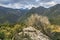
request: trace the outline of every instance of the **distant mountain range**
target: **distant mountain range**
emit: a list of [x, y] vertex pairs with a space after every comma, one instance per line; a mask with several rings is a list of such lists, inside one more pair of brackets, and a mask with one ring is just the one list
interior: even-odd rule
[[15, 23], [23, 14], [24, 16], [24, 13], [28, 11], [28, 9], [22, 10], [24, 9], [15, 9], [7, 8], [0, 6], [0, 23], [3, 23], [7, 21], [11, 23]]
[[24, 20], [28, 18], [31, 14], [37, 14], [41, 15], [46, 16], [49, 18], [50, 22], [55, 24], [57, 24], [55, 23], [60, 24], [60, 4], [58, 4], [54, 6], [49, 8], [45, 8], [41, 6], [36, 8], [32, 7], [31, 9], [15, 9], [7, 8], [0, 6], [0, 23], [3, 23], [7, 21], [10, 23], [23, 22], [24, 22]]
[[25, 15], [25, 16], [22, 17], [22, 20], [26, 19], [28, 17], [32, 14], [36, 14], [40, 15], [47, 16], [52, 24], [56, 24], [60, 25], [60, 4], [58, 4], [49, 8], [45, 8], [40, 6], [41, 7], [36, 8], [32, 7], [33, 8], [29, 10]]

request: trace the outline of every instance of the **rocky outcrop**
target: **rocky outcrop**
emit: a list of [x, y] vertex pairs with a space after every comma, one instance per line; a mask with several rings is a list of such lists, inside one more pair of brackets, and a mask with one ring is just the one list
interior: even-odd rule
[[24, 28], [23, 31], [15, 35], [14, 40], [50, 40], [50, 38], [49, 37], [45, 35], [41, 32], [33, 27], [29, 26], [31, 27]]
[[[42, 23], [42, 24], [50, 25], [50, 23], [48, 19], [46, 16], [42, 16], [37, 14], [32, 14], [30, 17], [28, 17], [28, 20], [26, 21], [27, 23], [28, 27], [29, 25], [31, 26], [35, 24]], [[28, 22], [27, 21], [28, 21]]]
[[[45, 34], [50, 37], [50, 35], [51, 33], [50, 33], [50, 29], [48, 28], [50, 24], [51, 25], [48, 19], [46, 16], [38, 15], [38, 14], [33, 14], [28, 18], [28, 20], [26, 21], [27, 22], [26, 24], [29, 26], [32, 26], [37, 29], [43, 32]], [[28, 22], [27, 22], [28, 21]]]
[[47, 26], [48, 25], [50, 25], [50, 22], [49, 22], [47, 17], [36, 15], [38, 14], [34, 14], [30, 16], [26, 22], [27, 26], [27, 27], [22, 29], [22, 31], [16, 34], [15, 35], [13, 38], [13, 40], [52, 40], [48, 37], [50, 33], [48, 33]]

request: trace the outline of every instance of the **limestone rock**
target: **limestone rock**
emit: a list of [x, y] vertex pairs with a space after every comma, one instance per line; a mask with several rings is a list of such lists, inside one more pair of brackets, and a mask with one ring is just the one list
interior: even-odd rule
[[31, 27], [24, 28], [22, 32], [21, 32], [16, 35], [15, 34], [14, 40], [50, 40], [50, 38], [49, 37], [45, 35], [41, 32], [33, 27], [29, 26]]

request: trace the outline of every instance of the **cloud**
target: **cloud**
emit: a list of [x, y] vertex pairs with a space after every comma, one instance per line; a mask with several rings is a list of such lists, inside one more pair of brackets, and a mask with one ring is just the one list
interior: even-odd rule
[[60, 4], [60, 0], [55, 0], [56, 3]]
[[40, 2], [51, 2], [53, 0], [40, 0]]
[[38, 6], [50, 7], [59, 3], [60, 3], [60, 0], [0, 0], [0, 6], [8, 7], [11, 8], [15, 8], [19, 9], [20, 8], [25, 8], [23, 9], [28, 8], [29, 8], [29, 9], [33, 7], [40, 7]]
[[57, 4], [56, 2], [52, 1], [50, 2], [44, 3], [40, 3], [40, 5], [45, 7], [48, 8]]

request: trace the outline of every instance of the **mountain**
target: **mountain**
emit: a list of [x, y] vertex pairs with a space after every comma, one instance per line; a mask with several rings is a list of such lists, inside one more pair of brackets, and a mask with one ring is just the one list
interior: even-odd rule
[[48, 9], [41, 6], [36, 8], [33, 7], [30, 9], [28, 13], [38, 13], [39, 15], [43, 15], [44, 13], [44, 12]]
[[7, 8], [0, 6], [0, 22], [3, 23], [7, 21], [11, 23], [18, 22], [16, 23], [20, 22], [18, 23], [23, 22], [30, 16], [30, 15], [35, 14], [46, 16], [47, 16], [52, 24], [56, 24], [60, 25], [60, 4], [58, 4], [49, 8], [45, 8], [41, 6], [36, 8], [34, 7], [33, 7], [30, 9], [15, 9]]
[[[32, 14], [30, 17], [28, 17], [28, 19], [26, 20], [26, 26], [20, 30], [19, 30], [21, 27], [20, 23], [19, 25], [17, 25], [17, 27], [18, 29], [17, 30], [19, 30], [18, 32], [14, 33], [13, 37], [12, 37], [12, 40], [60, 40], [60, 32], [56, 32], [56, 31], [54, 31], [55, 30], [57, 29], [58, 30], [57, 27], [54, 26], [51, 26], [50, 22], [49, 21], [48, 18], [46, 16], [42, 16], [37, 14]], [[15, 26], [16, 29], [16, 26]], [[20, 25], [20, 26], [19, 25]], [[23, 26], [22, 27], [23, 27]], [[19, 28], [20, 27], [20, 28]], [[53, 31], [54, 31], [54, 32]]]
[[[52, 16], [56, 17], [57, 17], [60, 13], [60, 4], [58, 4], [54, 6], [49, 8], [48, 9], [45, 14], [46, 15], [52, 17]], [[56, 16], [56, 15], [57, 15], [57, 16]]]
[[28, 10], [26, 14], [19, 19], [19, 22], [23, 22], [29, 17], [33, 14], [43, 15], [44, 13], [44, 12], [48, 9], [43, 7], [42, 6], [35, 8], [36, 7], [32, 7], [29, 11]]
[[56, 24], [60, 25], [60, 4], [58, 4], [54, 6], [49, 8], [48, 9], [45, 13], [44, 15], [50, 18], [48, 19], [50, 20], [52, 24]]
[[[0, 38], [1, 40], [60, 40], [60, 4], [58, 4], [54, 6], [49, 8], [45, 8], [40, 6], [40, 7], [34, 8], [33, 6], [32, 9], [11, 9], [11, 8], [5, 8], [5, 7], [2, 7], [0, 6], [0, 23], [4, 25], [0, 25]], [[10, 24], [14, 24], [14, 25], [9, 25], [9, 22]], [[5, 23], [5, 24], [2, 23]], [[6, 23], [7, 23], [7, 24]], [[6, 25], [5, 24], [6, 24]], [[52, 25], [53, 24], [53, 25]], [[58, 26], [57, 25], [58, 25]]]
[[16, 23], [19, 18], [23, 15], [24, 15], [25, 12], [27, 12], [27, 9], [15, 9], [7, 8], [0, 6], [0, 23], [3, 23], [7, 21], [10, 23]]
[[[48, 27], [46, 25], [50, 25], [50, 22], [48, 21], [48, 18], [44, 16], [39, 16], [40, 15], [34, 14], [32, 15], [27, 19], [26, 24], [27, 26], [22, 29], [22, 31], [20, 31], [17, 33], [16, 34], [15, 33], [13, 37], [12, 40], [51, 40], [51, 38], [48, 35], [50, 35], [50, 33], [49, 34], [47, 33], [49, 30], [46, 29]], [[46, 20], [44, 21], [44, 20]], [[47, 35], [46, 35], [47, 34]]]
[[50, 22], [52, 23], [50, 24], [55, 24], [60, 25], [60, 4], [58, 4], [49, 8], [45, 8], [40, 6], [40, 7], [35, 8], [33, 7], [26, 13], [24, 17], [22, 17], [22, 20], [26, 19], [28, 17], [33, 14], [36, 14], [46, 16], [48, 17]]

